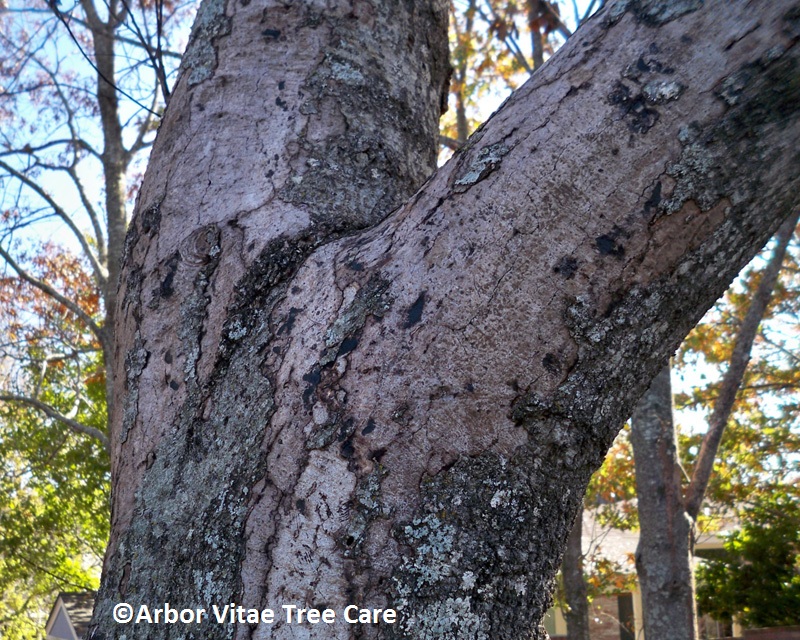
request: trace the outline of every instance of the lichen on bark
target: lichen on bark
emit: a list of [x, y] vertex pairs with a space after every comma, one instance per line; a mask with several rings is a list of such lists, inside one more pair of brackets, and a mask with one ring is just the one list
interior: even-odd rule
[[217, 50], [214, 40], [231, 32], [231, 20], [226, 14], [227, 0], [209, 0], [201, 4], [191, 32], [189, 44], [181, 61], [181, 67], [184, 73], [188, 73], [188, 81], [190, 85], [196, 85], [208, 79], [212, 76], [217, 65]]

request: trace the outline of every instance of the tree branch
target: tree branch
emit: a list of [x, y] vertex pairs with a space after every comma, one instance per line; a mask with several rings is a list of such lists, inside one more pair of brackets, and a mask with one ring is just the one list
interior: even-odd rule
[[106, 340], [104, 332], [100, 326], [82, 309], [73, 301], [69, 299], [48, 284], [37, 279], [32, 276], [16, 262], [4, 248], [0, 247], [0, 255], [17, 273], [22, 279], [49, 296], [64, 306], [73, 313], [85, 323], [95, 335], [101, 344], [105, 346]]
[[752, 346], [760, 323], [769, 304], [787, 248], [797, 226], [800, 212], [792, 215], [783, 225], [776, 236], [778, 241], [771, 258], [764, 271], [760, 282], [740, 328], [727, 371], [723, 378], [719, 394], [709, 421], [709, 428], [703, 439], [690, 484], [685, 493], [685, 507], [687, 514], [695, 520], [698, 515], [710, 478], [716, 456], [723, 433], [728, 421], [751, 354]]
[[454, 151], [458, 150], [464, 145], [456, 139], [443, 135], [439, 135], [439, 141], [440, 145], [444, 146]]
[[[78, 241], [84, 253], [92, 266], [92, 268], [99, 283], [104, 283], [107, 277], [105, 267], [101, 265], [91, 248], [86, 238], [66, 211], [60, 207], [58, 203], [38, 184], [30, 178], [4, 161], [0, 159], [0, 167], [9, 173], [33, 191], [47, 203], [53, 210], [56, 215], [66, 224]], [[91, 209], [88, 212], [91, 218]]]
[[75, 432], [80, 434], [87, 435], [101, 442], [106, 450], [110, 451], [110, 443], [108, 437], [103, 432], [98, 429], [81, 423], [62, 414], [51, 406], [39, 400], [25, 396], [10, 394], [0, 394], [0, 401], [17, 403], [29, 406], [40, 411], [49, 417], [63, 424]]

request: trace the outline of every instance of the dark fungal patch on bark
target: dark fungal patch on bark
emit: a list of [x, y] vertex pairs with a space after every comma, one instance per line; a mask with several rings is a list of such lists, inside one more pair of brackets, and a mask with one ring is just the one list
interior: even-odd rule
[[601, 255], [614, 257], [620, 259], [625, 256], [625, 250], [623, 245], [618, 240], [616, 235], [612, 233], [613, 234], [604, 234], [595, 238], [595, 244]]
[[618, 106], [620, 114], [630, 130], [635, 133], [644, 134], [656, 124], [659, 118], [659, 114], [657, 110], [649, 106], [645, 97], [642, 93], [632, 91], [629, 87], [618, 80], [614, 87], [607, 97], [610, 104]]
[[412, 305], [408, 308], [404, 328], [408, 329], [419, 323], [421, 320], [426, 298], [426, 291], [422, 291]]
[[174, 292], [173, 282], [180, 260], [180, 253], [175, 251], [165, 263], [165, 268], [166, 272], [161, 281], [158, 289], [155, 293], [156, 295], [166, 299], [171, 297]]
[[578, 268], [578, 263], [576, 259], [571, 256], [565, 255], [561, 257], [553, 268], [554, 273], [558, 273], [566, 279], [569, 280], [574, 276]]
[[550, 373], [555, 375], [561, 372], [561, 368], [560, 361], [556, 355], [552, 353], [547, 353], [543, 359], [542, 364], [546, 370]]
[[368, 435], [374, 431], [376, 427], [376, 423], [372, 417], [370, 417], [367, 422], [366, 426], [362, 429], [361, 434], [364, 435]]

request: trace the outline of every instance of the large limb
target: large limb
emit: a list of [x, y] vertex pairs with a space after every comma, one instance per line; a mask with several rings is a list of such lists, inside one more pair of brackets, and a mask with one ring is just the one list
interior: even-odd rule
[[[111, 540], [94, 624], [107, 637], [127, 632], [111, 620], [111, 606], [120, 600], [202, 606], [232, 601], [252, 608], [285, 604], [395, 606], [398, 623], [358, 628], [363, 637], [542, 638], [538, 625], [550, 602], [549, 588], [586, 484], [633, 405], [679, 341], [795, 206], [800, 179], [797, 3], [769, 3], [756, 18], [745, 3], [616, 3], [588, 22], [406, 205], [375, 224], [416, 185], [434, 157], [435, 125], [444, 73], [444, 3], [342, 3], [321, 12], [311, 5], [206, 2], [155, 147], [129, 238], [119, 296], [113, 453], [114, 509]], [[292, 637], [297, 626], [236, 626], [237, 637]], [[355, 628], [339, 621], [327, 637], [352, 638]], [[208, 625], [204, 637], [228, 637], [225, 626]], [[162, 625], [147, 630], [165, 637], [183, 631]]]

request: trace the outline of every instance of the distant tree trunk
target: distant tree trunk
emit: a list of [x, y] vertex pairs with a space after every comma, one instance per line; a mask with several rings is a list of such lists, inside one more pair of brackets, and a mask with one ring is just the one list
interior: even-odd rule
[[569, 535], [561, 568], [566, 602], [568, 609], [565, 615], [567, 626], [567, 640], [590, 640], [589, 631], [589, 611], [587, 589], [584, 574], [582, 540], [582, 521], [583, 509], [581, 505]]
[[645, 636], [665, 639], [696, 638], [697, 629], [693, 566], [693, 531], [711, 475], [715, 458], [745, 372], [757, 331], [771, 298], [787, 248], [800, 217], [795, 213], [783, 224], [776, 237], [776, 246], [762, 276], [738, 333], [730, 362], [721, 386], [689, 485], [684, 494], [677, 450], [677, 438], [672, 418], [671, 386], [668, 366], [656, 378], [633, 414], [631, 439], [634, 451], [641, 537], [636, 559], [637, 572], [643, 596]]
[[696, 613], [692, 556], [693, 548], [693, 521], [686, 513], [683, 506], [681, 475], [673, 416], [670, 368], [666, 365], [655, 379], [635, 410], [631, 422], [631, 435], [636, 471], [636, 485], [640, 526], [640, 538], [636, 553], [636, 566], [642, 597], [645, 637], [661, 640], [694, 640], [697, 636]]
[[[118, 625], [111, 616], [116, 602], [191, 607], [233, 602], [247, 608], [331, 607], [338, 621], [322, 630], [287, 622], [201, 626], [203, 638], [443, 638], [541, 639], [555, 573], [587, 484], [623, 422], [664, 360], [795, 205], [800, 185], [800, 103], [796, 94], [799, 52], [792, 46], [793, 2], [770, 3], [755, 17], [747, 4], [620, 2], [589, 22], [421, 188], [435, 165], [438, 119], [448, 71], [445, 2], [298, 3], [207, 0], [201, 7], [181, 75], [160, 129], [127, 240], [117, 308], [112, 534], [93, 622], [95, 637], [186, 637], [183, 625]], [[397, 610], [396, 623], [349, 625], [342, 616], [350, 605]]]

